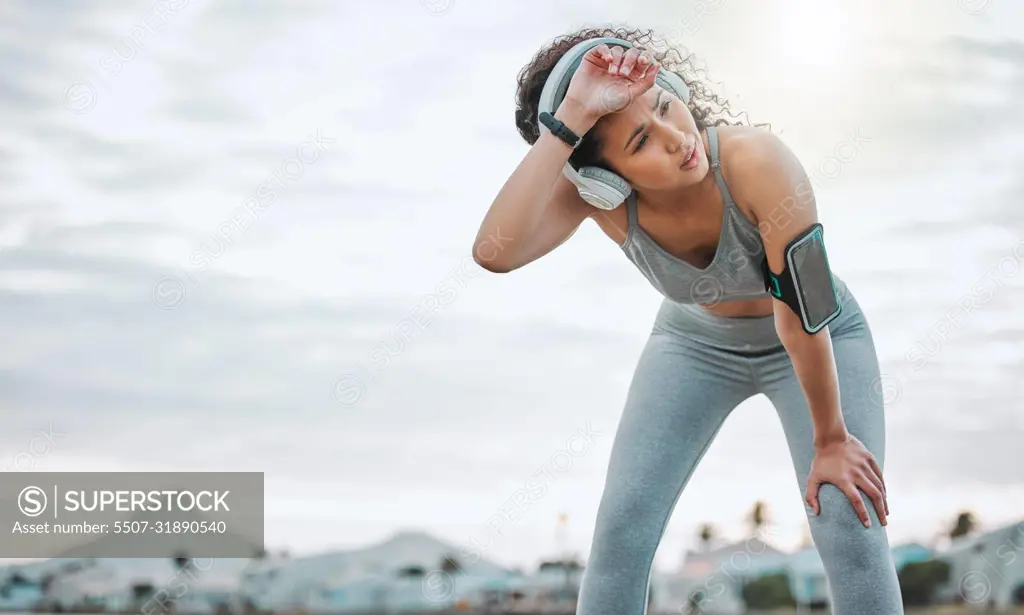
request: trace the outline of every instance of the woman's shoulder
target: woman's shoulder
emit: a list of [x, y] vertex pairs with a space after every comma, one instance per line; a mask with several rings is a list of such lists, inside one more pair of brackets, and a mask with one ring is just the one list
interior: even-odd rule
[[[732, 195], [741, 208], [752, 213], [755, 220], [760, 218], [759, 211], [765, 199], [771, 200], [783, 192], [790, 192], [792, 187], [800, 183], [806, 177], [796, 156], [779, 136], [763, 128], [751, 126], [722, 126], [717, 128], [719, 139], [719, 152], [722, 173]], [[769, 203], [773, 207], [778, 203]]]
[[713, 127], [718, 134], [720, 159], [723, 167], [738, 168], [744, 168], [768, 161], [779, 152], [779, 148], [785, 146], [780, 137], [765, 128], [745, 125], [726, 125]]
[[719, 157], [724, 177], [731, 184], [731, 180], [747, 185], [760, 183], [786, 171], [796, 159], [791, 150], [779, 136], [764, 128], [744, 125], [734, 126], [716, 126], [719, 142]]

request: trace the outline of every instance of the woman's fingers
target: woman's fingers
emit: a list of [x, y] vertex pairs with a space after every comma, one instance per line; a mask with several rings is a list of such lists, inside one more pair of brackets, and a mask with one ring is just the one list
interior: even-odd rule
[[884, 511], [887, 517], [889, 514], [889, 495], [886, 489], [886, 482], [882, 477], [882, 473], [877, 470], [878, 464], [869, 463], [861, 472], [873, 485], [877, 487], [882, 494], [882, 509], [878, 511], [880, 516]]
[[874, 504], [875, 510], [882, 526], [887, 525], [887, 516], [885, 510], [885, 496], [876, 478], [868, 475], [861, 474], [858, 480], [860, 489], [865, 492]]
[[871, 467], [881, 483], [881, 487], [885, 501], [885, 512], [887, 516], [889, 512], [887, 497], [887, 487], [886, 487], [883, 473], [877, 461], [873, 456], [869, 456], [868, 460]]
[[660, 66], [656, 64], [649, 68], [643, 76], [629, 83], [629, 87], [631, 94], [631, 98], [634, 100], [648, 91], [655, 83]]
[[655, 63], [653, 56], [650, 51], [646, 50], [642, 51], [637, 59], [636, 71], [637, 75], [637, 79], [643, 79], [647, 77], [647, 74], [651, 68]]
[[608, 75], [627, 78], [633, 81], [639, 81], [646, 76], [650, 68], [655, 62], [652, 54], [648, 51], [633, 47], [628, 49], [618, 46], [609, 46], [605, 44], [600, 44], [591, 49], [584, 57], [589, 62], [602, 68], [606, 68]]
[[861, 470], [861, 474], [876, 487], [884, 499], [886, 496], [886, 489], [881, 475], [875, 470], [875, 466], [872, 464], [868, 464]]
[[613, 62], [613, 56], [608, 46], [602, 43], [591, 49], [585, 56], [586, 60], [602, 68], [608, 67]]
[[619, 75], [623, 77], [629, 77], [632, 75], [641, 51], [637, 47], [633, 47], [628, 49], [623, 56], [619, 71]]
[[656, 63], [647, 69], [643, 77], [638, 80], [639, 89], [641, 94], [645, 92], [653, 86], [656, 80], [657, 75], [660, 69], [660, 65]]
[[621, 47], [617, 46], [611, 46], [610, 52], [613, 58], [608, 67], [608, 75], [619, 75], [620, 65], [623, 58], [625, 50]]
[[805, 497], [805, 501], [811, 508], [816, 517], [820, 512], [818, 498], [818, 493], [821, 483], [812, 473], [807, 482]]
[[860, 495], [855, 484], [851, 481], [848, 481], [840, 488], [848, 497], [862, 523], [866, 527], [870, 527], [870, 517], [867, 508]]

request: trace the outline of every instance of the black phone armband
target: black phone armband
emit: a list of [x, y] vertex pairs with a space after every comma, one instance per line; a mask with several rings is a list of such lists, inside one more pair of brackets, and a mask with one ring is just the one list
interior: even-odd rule
[[766, 291], [789, 306], [800, 318], [805, 331], [810, 334], [816, 333], [838, 317], [842, 308], [830, 269], [823, 239], [823, 225], [815, 223], [791, 242], [786, 248], [784, 256], [785, 263], [783, 271], [777, 274], [771, 271], [766, 257], [762, 265]]

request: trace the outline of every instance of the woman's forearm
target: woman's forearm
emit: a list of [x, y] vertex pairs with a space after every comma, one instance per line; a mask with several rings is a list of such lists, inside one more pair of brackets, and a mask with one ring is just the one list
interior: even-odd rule
[[[472, 252], [481, 266], [493, 271], [507, 271], [519, 266], [530, 249], [539, 226], [544, 222], [565, 228], [547, 229], [549, 234], [564, 235], [560, 230], [573, 231], [582, 221], [582, 215], [558, 217], [558, 212], [547, 213], [553, 188], [573, 150], [557, 137], [545, 129], [526, 155], [503, 185], [486, 213], [477, 233]], [[597, 122], [597, 118], [569, 100], [561, 104], [553, 116], [579, 135], [585, 134]], [[480, 248], [495, 235], [506, 237], [500, 253], [479, 258], [486, 251]], [[554, 246], [534, 246], [534, 250], [547, 251]]]
[[776, 314], [776, 327], [783, 345], [791, 359], [795, 373], [807, 400], [814, 426], [814, 442], [817, 446], [845, 440], [848, 434], [842, 414], [838, 376], [830, 337], [826, 329], [814, 335], [807, 334], [794, 314]]

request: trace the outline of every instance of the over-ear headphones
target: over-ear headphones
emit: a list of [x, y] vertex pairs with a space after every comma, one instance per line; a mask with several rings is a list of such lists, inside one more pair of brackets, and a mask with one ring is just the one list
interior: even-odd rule
[[[576, 186], [581, 197], [588, 203], [600, 209], [611, 210], [621, 205], [634, 189], [624, 178], [604, 168], [586, 166], [577, 170], [567, 161], [562, 173]], [[538, 105], [538, 114], [545, 112], [554, 114], [564, 98], [572, 78], [586, 53], [594, 47], [603, 43], [628, 49], [634, 47], [631, 43], [617, 38], [603, 37], [580, 42], [565, 53], [555, 65], [545, 83]], [[661, 68], [656, 78], [656, 84], [673, 94], [685, 103], [689, 102], [690, 94], [689, 89], [681, 77], [671, 71]], [[544, 129], [543, 124], [538, 120], [538, 124]]]

